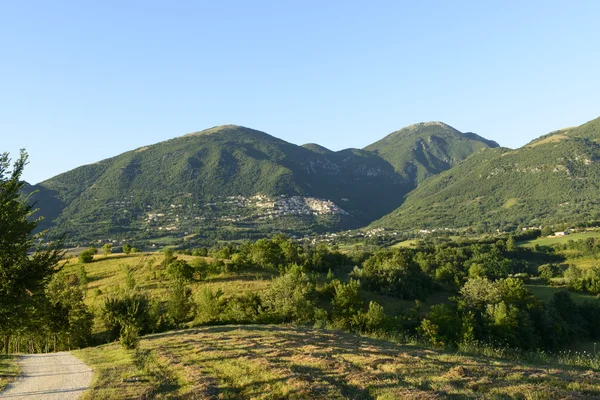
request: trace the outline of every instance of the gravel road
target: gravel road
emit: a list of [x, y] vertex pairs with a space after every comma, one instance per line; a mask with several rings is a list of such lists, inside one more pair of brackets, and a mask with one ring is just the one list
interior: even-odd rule
[[92, 378], [92, 371], [86, 364], [67, 352], [45, 354], [25, 355], [20, 357], [18, 362], [22, 372], [21, 376], [7, 387], [5, 391], [0, 392], [0, 399], [63, 400], [69, 400], [78, 399], [90, 385]]

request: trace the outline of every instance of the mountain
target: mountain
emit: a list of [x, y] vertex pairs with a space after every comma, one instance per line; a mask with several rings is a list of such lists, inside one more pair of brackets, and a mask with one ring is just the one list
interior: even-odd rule
[[154, 239], [161, 236], [235, 238], [277, 230], [292, 232], [309, 232], [361, 227], [397, 208], [405, 196], [419, 182], [411, 174], [416, 169], [418, 178], [441, 171], [466, 157], [472, 152], [489, 146], [490, 142], [471, 134], [463, 134], [441, 123], [432, 123], [418, 129], [406, 128], [364, 149], [347, 149], [334, 152], [316, 144], [298, 146], [259, 131], [235, 125], [219, 126], [140, 148], [61, 174], [31, 187], [37, 191], [34, 197], [46, 218], [45, 226], [53, 224], [73, 238], [84, 240], [114, 237]]
[[365, 150], [374, 152], [392, 165], [396, 171], [415, 186], [427, 178], [450, 168], [471, 154], [485, 148], [492, 148], [500, 146], [495, 142], [485, 139], [473, 133], [462, 133], [452, 127], [441, 122], [426, 122], [409, 126], [388, 135], [382, 139], [366, 147]]
[[600, 203], [598, 196], [600, 189], [600, 117], [578, 127], [559, 130], [543, 136], [516, 150], [501, 148], [489, 149], [473, 154], [454, 167], [427, 180], [407, 196], [406, 201], [395, 211], [373, 223], [372, 227], [409, 228], [433, 228], [479, 226], [483, 229], [506, 229], [518, 226], [543, 225], [565, 223], [583, 223], [600, 220]]
[[307, 144], [302, 145], [302, 147], [312, 151], [319, 154], [331, 154], [334, 152], [318, 144], [313, 143], [309, 143]]

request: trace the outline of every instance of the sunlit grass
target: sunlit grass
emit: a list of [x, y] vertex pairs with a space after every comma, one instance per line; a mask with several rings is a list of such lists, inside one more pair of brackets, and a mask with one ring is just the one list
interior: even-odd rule
[[574, 367], [514, 362], [499, 358], [446, 352], [424, 348], [417, 345], [401, 345], [340, 332], [278, 326], [262, 326], [250, 325], [209, 327], [156, 334], [143, 337], [138, 352], [125, 352], [117, 343], [75, 352], [96, 370], [91, 398], [135, 398], [152, 394], [162, 398], [185, 398], [192, 394], [198, 398], [243, 399], [400, 399], [433, 399], [443, 398], [466, 399], [544, 399], [565, 398], [592, 399], [600, 397], [600, 373], [595, 369], [582, 370]]
[[18, 366], [16, 362], [17, 360], [16, 356], [8, 355], [0, 355], [0, 391], [13, 380], [19, 375], [20, 371]]
[[[567, 290], [563, 287], [557, 287], [542, 285], [525, 285], [534, 295], [544, 302], [547, 303], [551, 301], [555, 293], [560, 291]], [[580, 303], [586, 301], [599, 301], [598, 297], [594, 295], [582, 293], [571, 291], [569, 291], [571, 298], [576, 302]]]

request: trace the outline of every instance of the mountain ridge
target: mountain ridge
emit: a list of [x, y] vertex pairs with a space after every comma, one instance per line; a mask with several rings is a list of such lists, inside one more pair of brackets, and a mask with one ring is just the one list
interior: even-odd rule
[[578, 223], [584, 224], [600, 220], [600, 205], [596, 199], [600, 184], [600, 117], [577, 127], [558, 130], [539, 137], [519, 149], [494, 148], [475, 153], [453, 167], [427, 180], [407, 196], [406, 200], [399, 208], [371, 224], [372, 227], [386, 227], [402, 229], [410, 227], [435, 228], [456, 228], [480, 226], [482, 230], [513, 229], [518, 226], [571, 224]]
[[[144, 237], [163, 233], [152, 231], [152, 225], [143, 219], [146, 214], [164, 214], [169, 205], [178, 204], [189, 208], [187, 214], [172, 218], [202, 218], [211, 229], [230, 224], [233, 230], [271, 226], [294, 227], [307, 232], [323, 229], [357, 228], [381, 217], [401, 204], [404, 198], [422, 179], [410, 177], [410, 167], [415, 164], [431, 173], [445, 169], [477, 149], [488, 147], [482, 139], [469, 139], [445, 126], [436, 125], [436, 133], [445, 137], [423, 146], [430, 132], [413, 134], [408, 145], [421, 148], [417, 153], [409, 152], [400, 156], [408, 170], [402, 170], [376, 152], [366, 149], [346, 149], [334, 152], [316, 144], [299, 146], [260, 131], [236, 125], [222, 125], [131, 150], [95, 163], [81, 166], [41, 182], [35, 187], [43, 190], [46, 207], [54, 206], [54, 210], [41, 210], [55, 217], [49, 221], [78, 237], [130, 233]], [[273, 199], [279, 196], [308, 198], [310, 213], [295, 199], [297, 207], [284, 202], [271, 201], [274, 214], [263, 215], [265, 211], [255, 205], [233, 210], [220, 198], [242, 196], [246, 205], [254, 195], [263, 195]], [[192, 210], [192, 205], [218, 204], [212, 212]], [[160, 228], [176, 228], [185, 224], [178, 220], [178, 224], [162, 224]], [[286, 214], [287, 225], [272, 216]], [[440, 156], [451, 158], [446, 162], [439, 162]], [[385, 148], [394, 153], [393, 143]], [[288, 215], [284, 212], [291, 207], [295, 210]], [[192, 224], [187, 224], [186, 232], [192, 229]], [[264, 224], [263, 217], [273, 219]], [[332, 210], [346, 210], [346, 214]]]

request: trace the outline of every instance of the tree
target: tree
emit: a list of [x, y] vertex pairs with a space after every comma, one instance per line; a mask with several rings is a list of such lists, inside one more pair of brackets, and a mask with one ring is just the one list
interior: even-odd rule
[[193, 308], [193, 303], [191, 297], [192, 292], [183, 279], [176, 279], [170, 286], [168, 304], [168, 314], [175, 326], [180, 327], [183, 322], [190, 320], [193, 316], [192, 310]]
[[89, 249], [84, 251], [83, 251], [79, 254], [78, 258], [80, 263], [89, 263], [93, 261], [94, 253]]
[[[9, 336], [28, 322], [45, 299], [45, 288], [48, 281], [56, 270], [55, 266], [63, 254], [60, 250], [60, 240], [52, 242], [43, 249], [40, 244], [45, 232], [33, 233], [40, 219], [32, 217], [36, 210], [27, 202], [28, 198], [21, 195], [25, 183], [20, 179], [28, 158], [25, 152], [21, 151], [19, 159], [14, 162], [12, 171], [9, 170], [11, 161], [7, 152], [0, 155], [0, 322], [0, 334], [4, 335], [5, 344], [4, 348], [7, 353]], [[29, 252], [35, 248], [34, 253]]]
[[107, 243], [102, 246], [101, 250], [105, 256], [106, 257], [110, 254], [112, 253], [112, 245], [109, 243]]
[[182, 260], [176, 260], [172, 262], [167, 266], [167, 272], [171, 277], [174, 281], [181, 280], [187, 282], [191, 281], [193, 277], [194, 272], [194, 268], [187, 263], [186, 261]]
[[132, 252], [132, 248], [131, 245], [130, 245], [126, 243], [126, 244], [123, 245], [123, 252], [128, 255], [129, 254]]

